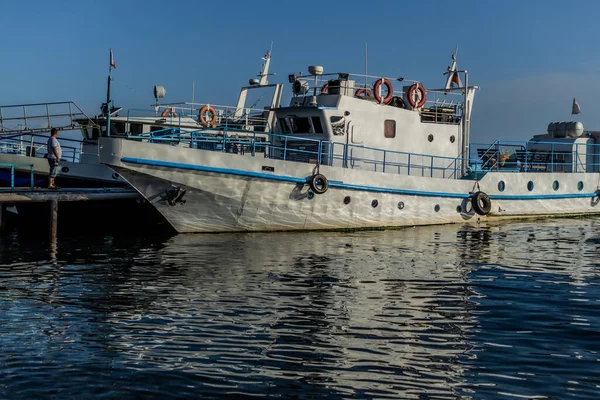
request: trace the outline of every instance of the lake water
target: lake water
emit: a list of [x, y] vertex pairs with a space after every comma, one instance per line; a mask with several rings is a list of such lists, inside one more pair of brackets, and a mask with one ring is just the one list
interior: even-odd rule
[[148, 238], [132, 238], [108, 236], [60, 238], [56, 249], [47, 242], [10, 235], [0, 243], [0, 399], [82, 398], [151, 399], [190, 398], [243, 398], [536, 399], [600, 399], [600, 219], [558, 220], [530, 222], [509, 222], [491, 226], [446, 226], [370, 232], [189, 235]]

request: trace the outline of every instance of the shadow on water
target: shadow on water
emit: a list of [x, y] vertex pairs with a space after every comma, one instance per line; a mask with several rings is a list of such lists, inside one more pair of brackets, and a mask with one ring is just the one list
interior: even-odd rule
[[3, 238], [0, 255], [0, 356], [4, 361], [0, 389], [2, 398], [76, 398], [93, 396], [157, 398], [242, 398], [246, 397], [321, 398], [404, 398], [427, 399], [533, 397], [554, 398], [595, 398], [600, 382], [590, 371], [598, 370], [598, 346], [593, 338], [598, 329], [598, 219], [473, 226], [448, 226], [372, 232], [185, 235], [152, 238], [105, 236], [59, 239], [55, 249], [49, 243], [24, 239], [17, 234]]

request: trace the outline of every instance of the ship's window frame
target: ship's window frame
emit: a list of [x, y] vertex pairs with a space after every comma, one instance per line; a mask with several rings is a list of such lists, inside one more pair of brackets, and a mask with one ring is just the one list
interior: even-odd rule
[[290, 124], [287, 117], [281, 119], [281, 130], [283, 134], [290, 134], [292, 133]]
[[113, 121], [115, 122], [111, 122], [111, 134], [120, 135], [126, 134], [125, 133], [126, 129], [126, 125], [124, 121]]
[[395, 138], [396, 136], [396, 120], [391, 119], [388, 119], [384, 120], [384, 137], [387, 138]]
[[[139, 135], [143, 133], [143, 123], [135, 122], [130, 122], [129, 125], [129, 133], [134, 136]], [[138, 132], [138, 128], [139, 126], [139, 130]], [[135, 130], [134, 128], [135, 126]]]
[[312, 126], [312, 132], [317, 134], [321, 134], [324, 133], [323, 126], [320, 116], [313, 116], [309, 118]]
[[311, 130], [312, 128], [311, 124], [310, 117], [306, 116], [298, 116], [294, 115], [292, 116], [288, 116], [286, 119], [288, 122], [290, 130], [292, 134], [313, 133]]

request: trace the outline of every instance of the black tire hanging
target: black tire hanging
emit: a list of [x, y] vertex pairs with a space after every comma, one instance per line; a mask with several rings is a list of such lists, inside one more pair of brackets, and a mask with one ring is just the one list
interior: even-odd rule
[[491, 210], [491, 201], [489, 197], [486, 193], [480, 191], [473, 193], [472, 198], [472, 207], [476, 213], [483, 216], [488, 214]]
[[325, 193], [328, 189], [328, 181], [326, 177], [324, 175], [320, 174], [316, 174], [311, 177], [309, 181], [309, 185], [313, 192], [317, 194], [321, 194]]

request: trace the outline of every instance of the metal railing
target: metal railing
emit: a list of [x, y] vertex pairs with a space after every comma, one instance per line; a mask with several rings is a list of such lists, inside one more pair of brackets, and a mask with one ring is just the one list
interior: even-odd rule
[[259, 135], [254, 131], [226, 130], [217, 134], [208, 130], [201, 130], [190, 132], [182, 132], [175, 128], [170, 128], [164, 130], [129, 138], [129, 140], [188, 147], [204, 150], [263, 157], [267, 158], [348, 168], [358, 168], [377, 172], [457, 179], [466, 173], [459, 168], [463, 159], [459, 158], [388, 150], [342, 143], [278, 134]]
[[[0, 136], [0, 154], [12, 154], [24, 156], [37, 157], [45, 158], [48, 153], [47, 146], [48, 135], [44, 135], [24, 133], [5, 136]], [[77, 162], [82, 152], [83, 146], [86, 142], [82, 140], [64, 138], [60, 138], [63, 159], [68, 161]], [[65, 144], [65, 143], [73, 144], [71, 146]]]
[[600, 145], [596, 144], [578, 143], [571, 141], [556, 141], [552, 142], [536, 141], [497, 141], [491, 144], [471, 143], [470, 148], [470, 159], [472, 164], [482, 171], [527, 172], [600, 172]]
[[[184, 102], [182, 103], [162, 104], [153, 108], [152, 110], [144, 109], [129, 109], [127, 112], [127, 122], [135, 122], [136, 119], [142, 118], [163, 119], [181, 127], [181, 124], [197, 123], [214, 128], [224, 126], [237, 127], [244, 130], [269, 131], [271, 127], [268, 122], [268, 118], [264, 117], [265, 109], [251, 108], [243, 108], [241, 114], [236, 107], [230, 106], [207, 103], [198, 103]], [[209, 107], [213, 109], [215, 114], [211, 113]], [[205, 122], [200, 121], [202, 117]], [[204, 113], [200, 113], [203, 109]]]
[[29, 186], [30, 190], [34, 190], [34, 165], [32, 164], [5, 163], [0, 163], [0, 169], [10, 168], [10, 189], [15, 189], [15, 167], [30, 167], [30, 184]]
[[70, 101], [66, 102], [59, 102], [37, 103], [13, 105], [0, 105], [0, 134], [23, 133], [32, 133], [47, 132], [52, 127], [61, 130], [72, 130], [76, 129], [76, 119], [91, 119], [73, 102]]
[[[389, 80], [393, 87], [395, 83], [401, 83], [400, 89], [392, 88], [392, 96], [406, 100], [406, 95], [403, 88], [406, 84], [422, 84], [418, 81], [395, 77], [391, 77], [357, 74], [342, 74], [337, 73], [320, 75], [316, 80], [312, 76], [301, 76], [296, 78], [306, 80], [307, 90], [305, 96], [309, 96], [323, 94], [322, 91], [326, 84], [329, 92], [332, 80], [337, 80], [341, 75], [345, 75], [344, 80], [340, 81], [339, 91], [342, 92], [352, 89], [354, 91], [350, 95], [355, 96], [358, 90], [363, 90], [363, 94], [368, 91], [373, 98], [374, 85], [379, 79], [384, 78]], [[461, 123], [463, 110], [462, 106], [464, 102], [464, 93], [461, 88], [435, 90], [423, 88], [426, 90], [427, 99], [420, 111], [422, 121], [430, 123], [457, 124]], [[353, 80], [355, 85], [350, 88], [348, 85], [348, 80]]]

